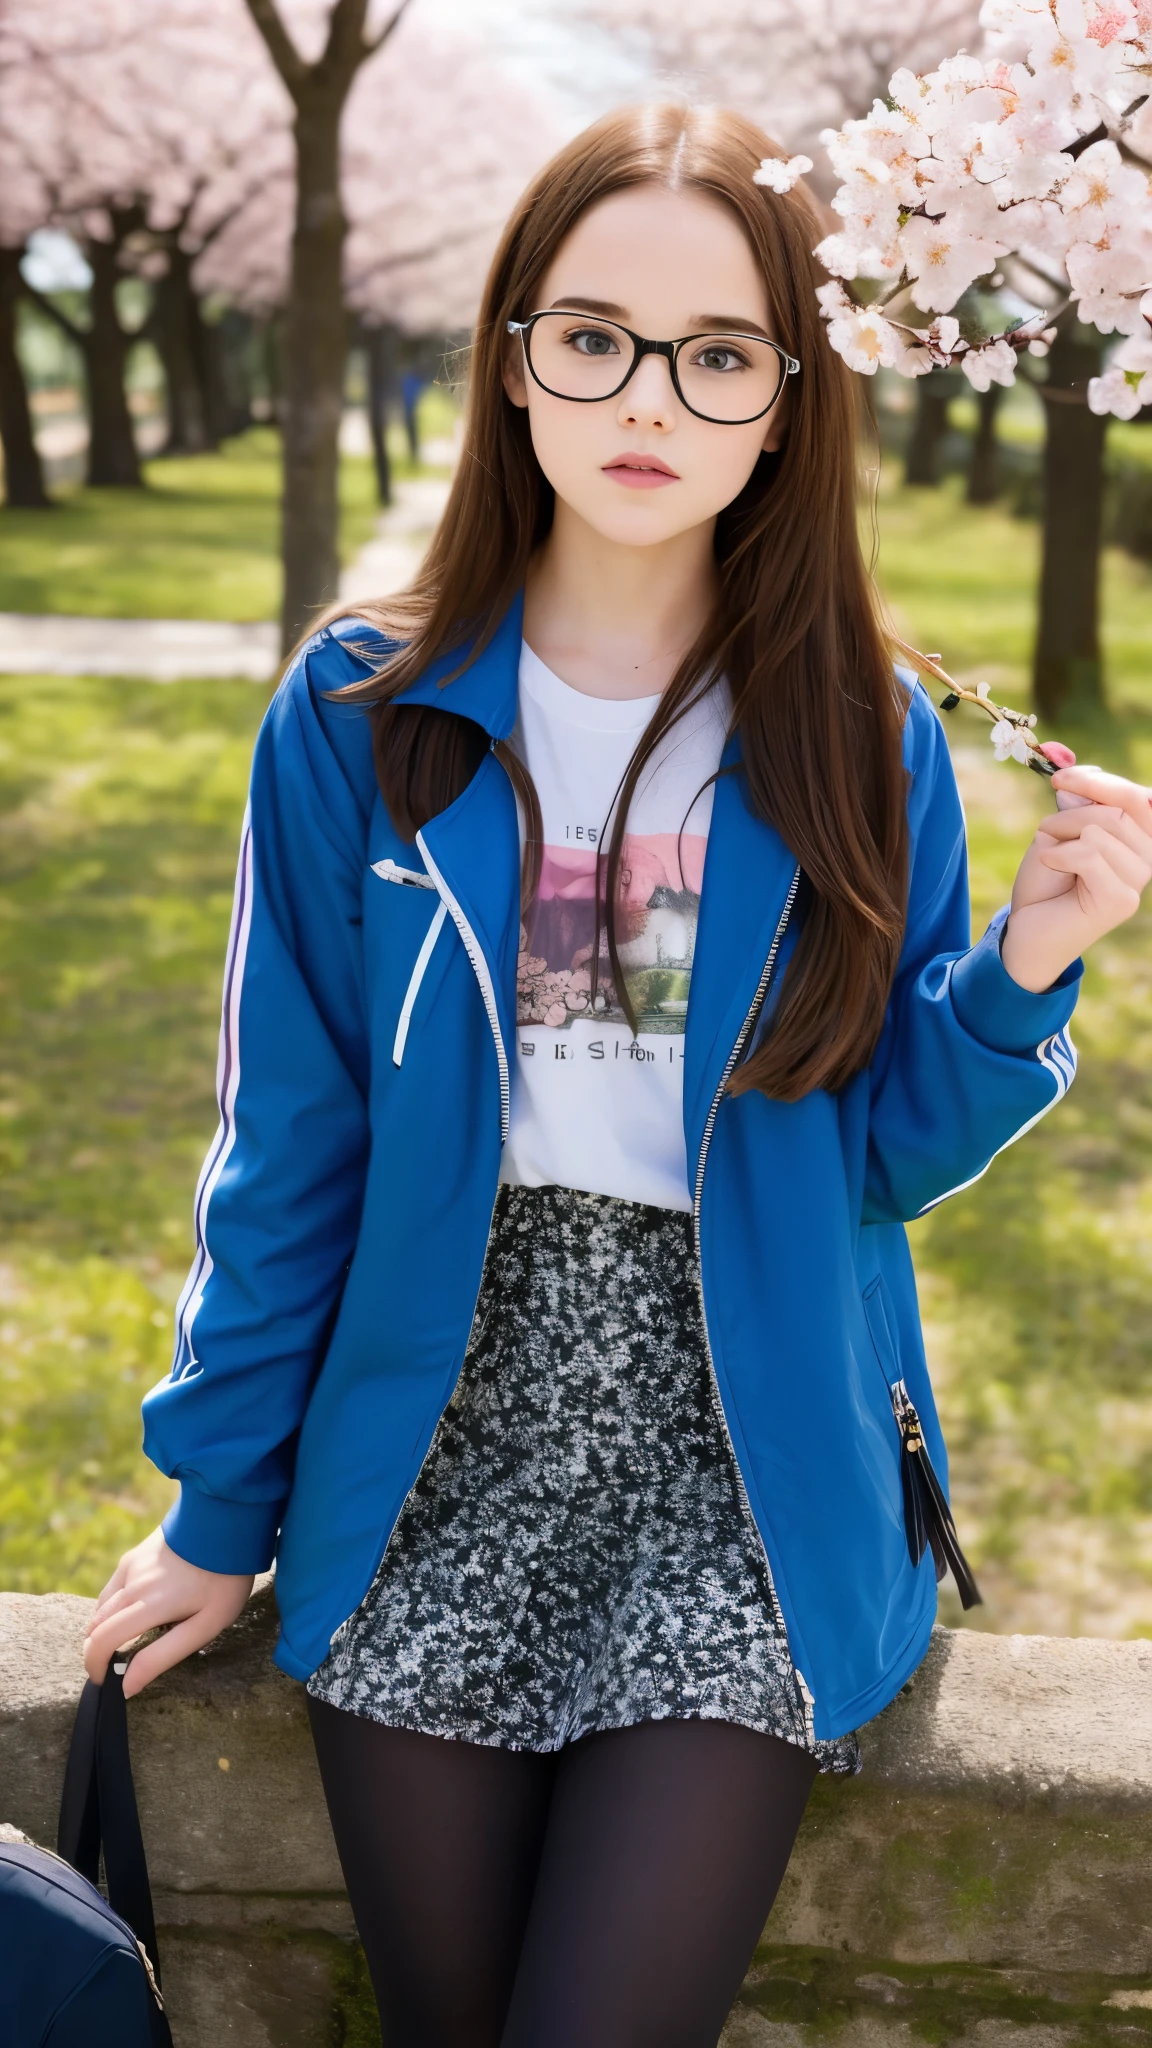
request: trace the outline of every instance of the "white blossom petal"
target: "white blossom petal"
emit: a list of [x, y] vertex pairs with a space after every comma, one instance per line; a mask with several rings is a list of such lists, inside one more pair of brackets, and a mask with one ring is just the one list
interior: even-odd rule
[[770, 189], [777, 194], [784, 194], [791, 190], [800, 178], [813, 169], [813, 161], [805, 155], [798, 154], [786, 160], [778, 158], [764, 158], [757, 171], [753, 173], [753, 181]]

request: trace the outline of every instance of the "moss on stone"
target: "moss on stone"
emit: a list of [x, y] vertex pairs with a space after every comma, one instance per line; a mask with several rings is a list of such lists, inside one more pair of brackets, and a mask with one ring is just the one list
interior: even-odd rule
[[381, 2032], [375, 2000], [363, 1951], [359, 1943], [341, 1944], [341, 1952], [333, 1969], [333, 1988], [336, 2004], [333, 2048], [381, 2048]]
[[1121, 1990], [1148, 1990], [1152, 1979], [1118, 1981], [1114, 1976], [985, 1968], [964, 1964], [914, 1965], [841, 1951], [763, 1945], [759, 1948], [738, 2002], [770, 2021], [798, 2028], [804, 2041], [815, 2043], [852, 2038], [852, 2030], [867, 2027], [869, 2040], [890, 2015], [893, 2033], [932, 2044], [962, 2043], [986, 2022], [1001, 2021], [1020, 2028], [1041, 2027], [1069, 2048], [1118, 2048], [1152, 2040], [1152, 2007], [1123, 2008], [1106, 2003]]
[[1115, 1973], [1144, 1966], [1141, 1905], [1152, 1870], [1152, 1841], [1144, 1809], [1114, 1802], [1086, 1805], [1059, 1792], [1027, 1796], [1007, 1790], [994, 1799], [956, 1788], [905, 1791], [894, 1803], [892, 1786], [864, 1780], [837, 1786], [834, 1804], [818, 1784], [801, 1838], [801, 1853], [786, 1879], [769, 1929], [770, 1939], [795, 1947], [810, 1943], [831, 1947], [847, 1935], [855, 1948], [918, 1962], [972, 1960], [991, 1967], [1014, 1960], [1071, 1970], [1087, 1967]]

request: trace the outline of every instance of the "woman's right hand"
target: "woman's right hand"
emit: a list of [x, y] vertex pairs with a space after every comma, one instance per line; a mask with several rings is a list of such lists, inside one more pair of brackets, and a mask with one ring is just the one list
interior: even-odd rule
[[208, 1643], [240, 1615], [254, 1583], [252, 1576], [217, 1573], [196, 1567], [172, 1552], [158, 1528], [124, 1556], [99, 1596], [83, 1650], [86, 1672], [98, 1684], [103, 1682], [111, 1656], [145, 1631], [171, 1624], [166, 1633], [133, 1656], [124, 1680], [124, 1695], [131, 1698], [156, 1677]]

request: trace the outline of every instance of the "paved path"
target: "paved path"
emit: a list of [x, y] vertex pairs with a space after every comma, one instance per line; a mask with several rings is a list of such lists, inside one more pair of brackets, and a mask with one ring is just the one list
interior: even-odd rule
[[[278, 628], [272, 621], [242, 624], [211, 620], [127, 619], [0, 613], [0, 673], [129, 676], [169, 684], [183, 679], [238, 678], [265, 683], [275, 674], [278, 663]], [[395, 505], [380, 516], [376, 534], [341, 577], [341, 597], [351, 601], [400, 589], [414, 574], [446, 499], [449, 483], [441, 478], [419, 478], [397, 484]]]
[[272, 623], [233, 624], [228, 622], [157, 619], [103, 619], [79, 616], [0, 613], [0, 673], [141, 677], [166, 684], [189, 678], [244, 678], [256, 682], [268, 680], [275, 670], [278, 648], [278, 627]]

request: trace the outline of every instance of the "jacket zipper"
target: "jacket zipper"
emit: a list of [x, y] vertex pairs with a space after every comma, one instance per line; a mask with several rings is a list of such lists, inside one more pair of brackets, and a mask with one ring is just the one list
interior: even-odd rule
[[[697, 1286], [713, 1404], [730, 1456], [742, 1512], [764, 1559], [775, 1619], [786, 1641], [787, 1632], [764, 1542], [753, 1514], [723, 1405], [708, 1331], [703, 1289], [700, 1214], [705, 1164], [724, 1091], [766, 999], [778, 955], [799, 888], [801, 868], [797, 865], [751, 1004], [723, 1070], [706, 1119], [697, 1166], [693, 1207], [693, 1222], [697, 1267]], [[494, 1039], [500, 1080], [501, 1142], [507, 1138], [509, 1118], [510, 1084], [493, 983], [474, 932], [418, 832], [416, 842], [442, 899], [441, 904], [452, 916], [478, 980]], [[443, 1418], [454, 1396], [468, 1351], [467, 1343], [453, 1385], [416, 1475], [389, 1532], [373, 1577], [379, 1572], [402, 1511], [436, 1447]], [[809, 1742], [814, 1740], [814, 1698], [802, 1673], [796, 1670]], [[385, 877], [428, 886], [428, 880], [399, 869]], [[379, 873], [395, 864], [384, 861], [374, 869]]]
[[[703, 1286], [700, 1215], [705, 1167], [718, 1113], [726, 1087], [761, 1012], [773, 977], [779, 952], [799, 888], [801, 869], [797, 864], [752, 1001], [723, 1070], [707, 1116], [698, 1157], [692, 1210], [697, 1267], [697, 1286], [713, 1404], [730, 1456], [740, 1505], [749, 1528], [764, 1559], [775, 1619], [786, 1642], [787, 1631], [764, 1541], [753, 1514], [722, 1401], [708, 1329]], [[802, 1673], [794, 1666], [804, 1713], [806, 1731], [809, 1741], [814, 1743], [814, 1698]]]
[[[399, 1016], [392, 1054], [393, 1064], [397, 1067], [401, 1066], [413, 1009], [424, 976], [447, 915], [447, 905], [441, 900], [437, 907], [418, 953]], [[429, 881], [428, 886], [436, 886]]]
[[438, 890], [458, 931], [477, 978], [494, 1040], [499, 1076], [501, 1144], [507, 1140], [510, 1120], [510, 1082], [508, 1062], [501, 1031], [494, 984], [485, 959], [474, 932], [457, 900], [449, 888], [425, 844], [422, 833], [417, 833], [416, 843], [427, 865], [433, 884]]

